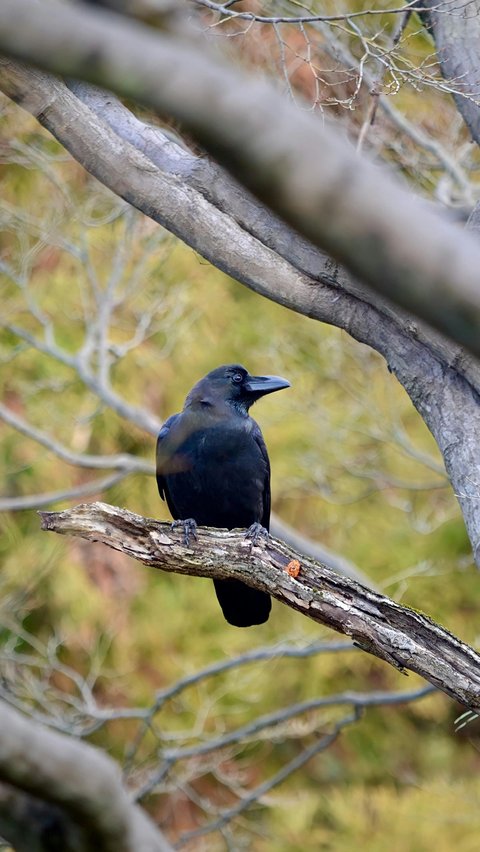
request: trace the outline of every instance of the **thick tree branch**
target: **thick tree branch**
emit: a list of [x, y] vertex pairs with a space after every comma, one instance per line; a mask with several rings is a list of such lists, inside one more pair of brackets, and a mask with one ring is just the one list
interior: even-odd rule
[[240, 579], [253, 587], [266, 591], [285, 604], [315, 620], [351, 637], [364, 649], [401, 670], [409, 668], [473, 711], [480, 712], [480, 655], [428, 618], [331, 571], [320, 564], [299, 555], [281, 541], [274, 539], [253, 548], [242, 532], [228, 532], [212, 529], [199, 529], [197, 542], [189, 548], [182, 544], [182, 531], [172, 531], [169, 525], [102, 503], [81, 505], [59, 513], [41, 512], [43, 529], [102, 542], [150, 566], [171, 572], [195, 576]]
[[78, 852], [94, 849], [99, 852], [168, 852], [171, 848], [143, 811], [133, 804], [122, 784], [119, 770], [112, 760], [94, 747], [48, 729], [29, 719], [4, 703], [0, 703], [0, 780], [14, 788], [45, 803], [49, 803], [60, 809], [68, 820], [81, 827], [85, 842]]
[[466, 234], [437, 218], [376, 168], [355, 155], [332, 130], [284, 100], [272, 86], [239, 73], [190, 42], [157, 33], [144, 26], [103, 10], [97, 12], [71, 5], [56, 5], [48, 15], [48, 3], [37, 4], [31, 0], [4, 0], [0, 8], [0, 46], [6, 54], [34, 62], [51, 71], [86, 79], [137, 99], [180, 120], [204, 146], [256, 194], [300, 232], [333, 255], [380, 292], [419, 315], [480, 356], [480, 297], [476, 272], [480, 265], [480, 249]]
[[419, 13], [430, 30], [434, 38], [443, 77], [452, 85], [452, 92], [458, 108], [474, 140], [480, 145], [480, 75], [478, 63], [478, 48], [480, 36], [480, 1], [476, 0], [453, 5], [437, 0], [422, 0], [417, 4], [427, 10]]
[[[68, 85], [77, 98], [68, 98], [56, 79], [10, 63], [2, 68], [0, 63], [0, 84], [5, 92], [33, 114], [90, 171], [117, 194], [121, 194], [114, 178], [111, 149], [104, 158], [97, 145], [95, 161], [82, 159], [82, 148], [77, 137], [82, 137], [84, 146], [94, 130], [90, 114], [82, 114], [79, 102], [87, 107], [121, 139], [129, 145], [122, 153], [122, 161], [127, 170], [130, 145], [159, 169], [165, 180], [173, 179], [188, 192], [188, 206], [201, 216], [194, 229], [183, 227], [170, 187], [166, 203], [160, 198], [149, 214], [218, 267], [259, 293], [296, 311], [346, 329], [354, 337], [370, 345], [389, 359], [379, 333], [374, 332], [380, 322], [394, 325], [387, 334], [413, 335], [444, 363], [449, 364], [455, 361], [456, 369], [480, 392], [480, 365], [466, 351], [370, 291], [334, 262], [331, 257], [300, 235], [262, 204], [213, 160], [191, 153], [159, 128], [140, 121], [113, 94], [72, 80]], [[215, 220], [215, 252], [210, 251], [209, 233]], [[139, 195], [129, 195], [130, 202], [146, 212]], [[219, 245], [219, 227], [225, 235], [225, 246]], [[364, 316], [357, 317], [357, 302]], [[64, 132], [66, 123], [70, 127], [67, 137]]]
[[81, 828], [70, 821], [62, 810], [55, 805], [41, 801], [6, 784], [0, 784], [0, 836], [11, 844], [15, 852], [56, 852], [60, 847], [63, 852], [86, 852], [88, 840]]
[[[18, 64], [0, 60], [0, 86], [5, 93], [36, 117], [90, 173], [116, 193], [172, 232], [219, 268], [257, 292], [293, 310], [346, 329], [353, 336], [375, 348], [395, 365], [396, 355], [395, 336], [414, 336], [415, 341], [425, 344], [435, 357], [447, 365], [454, 362], [456, 369], [480, 392], [480, 365], [462, 349], [401, 312], [395, 311], [389, 303], [368, 291], [333, 262], [331, 258], [296, 233], [246, 191], [213, 161], [192, 154], [159, 129], [141, 122], [111, 94], [87, 85], [70, 82], [71, 91], [59, 80]], [[378, 332], [379, 322], [384, 324], [383, 333]], [[383, 341], [389, 339], [388, 349]]]

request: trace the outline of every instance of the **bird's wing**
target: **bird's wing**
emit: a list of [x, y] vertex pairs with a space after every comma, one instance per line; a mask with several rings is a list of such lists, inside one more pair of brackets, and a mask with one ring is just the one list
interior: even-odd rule
[[254, 421], [254, 427], [252, 433], [254, 439], [260, 450], [265, 463], [266, 469], [263, 492], [263, 513], [261, 523], [264, 528], [269, 530], [271, 503], [270, 474], [270, 463], [266, 445], [262, 433], [258, 424]]
[[167, 419], [161, 429], [157, 438], [156, 451], [157, 468], [156, 475], [158, 488], [161, 498], [168, 501], [168, 492], [166, 478], [163, 473], [163, 466], [161, 462], [161, 459], [164, 454], [165, 439], [169, 436], [171, 429], [180, 416], [180, 414], [174, 414]]

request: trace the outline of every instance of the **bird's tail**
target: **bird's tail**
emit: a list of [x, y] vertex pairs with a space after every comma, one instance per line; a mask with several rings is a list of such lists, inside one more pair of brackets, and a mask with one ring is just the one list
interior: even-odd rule
[[233, 626], [247, 627], [267, 622], [271, 608], [271, 599], [268, 594], [252, 588], [237, 580], [213, 580], [217, 597], [226, 621]]

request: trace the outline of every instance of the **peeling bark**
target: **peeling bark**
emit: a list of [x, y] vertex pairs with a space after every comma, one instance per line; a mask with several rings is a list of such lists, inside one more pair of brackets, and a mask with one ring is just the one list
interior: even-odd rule
[[70, 510], [41, 513], [43, 529], [103, 543], [151, 567], [174, 573], [221, 579], [238, 579], [257, 589], [267, 592], [278, 600], [314, 620], [352, 638], [364, 650], [380, 658], [401, 671], [410, 669], [473, 711], [480, 712], [480, 655], [425, 615], [403, 606], [338, 574], [296, 552], [281, 541], [272, 538], [253, 547], [242, 531], [229, 532], [199, 527], [197, 540], [193, 546], [185, 547], [181, 530], [172, 530], [171, 525], [143, 517], [104, 503], [82, 504]]

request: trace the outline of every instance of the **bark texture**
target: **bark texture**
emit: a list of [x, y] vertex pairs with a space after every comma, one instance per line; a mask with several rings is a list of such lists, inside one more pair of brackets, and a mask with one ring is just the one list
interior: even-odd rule
[[419, 0], [418, 5], [427, 10], [420, 14], [434, 39], [443, 76], [452, 85], [452, 92], [459, 110], [475, 142], [480, 145], [480, 72], [479, 57], [480, 35], [480, 1], [476, 0], [460, 3], [449, 0]]
[[356, 154], [337, 131], [290, 103], [268, 82], [244, 74], [193, 41], [161, 33], [113, 13], [45, 0], [41, 6], [33, 0], [4, 0], [0, 6], [0, 47], [7, 55], [38, 64], [47, 70], [100, 84], [178, 119], [200, 144], [296, 230], [329, 253], [375, 289], [434, 325], [475, 354], [480, 355], [480, 296], [476, 274], [480, 263], [480, 247], [457, 227], [443, 221], [379, 169]]
[[350, 637], [363, 649], [402, 671], [409, 668], [471, 710], [480, 713], [480, 654], [423, 614], [401, 606], [388, 598], [364, 587], [299, 554], [279, 540], [273, 539], [253, 547], [242, 531], [227, 532], [215, 529], [198, 528], [198, 540], [187, 548], [183, 543], [183, 530], [171, 530], [171, 526], [103, 503], [82, 504], [70, 510], [41, 513], [43, 529], [101, 542], [151, 567], [171, 572], [203, 577], [239, 580], [268, 593], [285, 604], [314, 620]]

